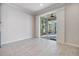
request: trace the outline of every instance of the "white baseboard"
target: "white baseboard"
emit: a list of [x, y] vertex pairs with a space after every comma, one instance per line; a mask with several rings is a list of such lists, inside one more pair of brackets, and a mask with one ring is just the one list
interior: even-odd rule
[[79, 45], [70, 43], [60, 43], [58, 44], [67, 45], [75, 47], [78, 47], [79, 49]]
[[18, 39], [11, 41], [2, 42], [1, 45], [2, 47], [2, 45], [11, 43], [23, 40], [27, 39], [31, 39], [33, 37], [28, 38]]
[[33, 38], [33, 35], [31, 34], [27, 35], [29, 36], [25, 35], [24, 35], [17, 39], [13, 40], [9, 40], [1, 42], [1, 46], [5, 44], [7, 44], [19, 41], [27, 39], [29, 39]]
[[79, 49], [79, 45], [70, 43], [65, 43], [65, 45], [69, 45], [74, 47], [78, 47]]

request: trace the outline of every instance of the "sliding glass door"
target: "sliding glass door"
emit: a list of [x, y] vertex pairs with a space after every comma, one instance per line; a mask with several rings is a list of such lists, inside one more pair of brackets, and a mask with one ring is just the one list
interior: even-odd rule
[[39, 35], [46, 35], [48, 31], [47, 28], [48, 28], [47, 24], [48, 26], [47, 21], [47, 19], [43, 17], [40, 17], [40, 32], [41, 34]]
[[56, 21], [52, 20], [50, 21], [48, 21], [48, 34], [54, 35], [55, 33], [56, 35]]
[[56, 34], [56, 20], [49, 20], [43, 17], [40, 17], [40, 33], [41, 37], [43, 35], [48, 35], [48, 34], [52, 35]]

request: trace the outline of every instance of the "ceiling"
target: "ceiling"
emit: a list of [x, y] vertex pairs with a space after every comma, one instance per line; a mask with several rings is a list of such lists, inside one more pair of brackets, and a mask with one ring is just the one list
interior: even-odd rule
[[57, 17], [56, 16], [56, 13], [54, 11], [54, 13], [46, 14], [47, 15], [41, 16], [46, 18], [49, 19], [53, 19], [54, 17], [51, 17], [52, 15], [53, 14], [53, 16]]
[[41, 3], [41, 6], [40, 3], [13, 3], [16, 5], [23, 8], [32, 12], [35, 12], [41, 10], [50, 6], [54, 4], [55, 3]]
[[[51, 11], [61, 7], [65, 5], [62, 3], [7, 3], [8, 6], [11, 6], [17, 8], [22, 11], [35, 16], [36, 15], [38, 15]], [[39, 5], [42, 4], [41, 6]]]

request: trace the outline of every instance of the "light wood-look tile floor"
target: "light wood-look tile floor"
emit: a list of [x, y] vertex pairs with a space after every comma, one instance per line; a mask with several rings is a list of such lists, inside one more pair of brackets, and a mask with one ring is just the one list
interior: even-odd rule
[[62, 45], [56, 43], [56, 41], [44, 39], [32, 38], [34, 39], [28, 39], [16, 42], [8, 44], [2, 46], [2, 48], [0, 48], [0, 56], [60, 56], [62, 55], [65, 56], [63, 55], [67, 56], [65, 55], [69, 56], [73, 56], [77, 55], [78, 57], [79, 53], [79, 48], [74, 47], [70, 46]]

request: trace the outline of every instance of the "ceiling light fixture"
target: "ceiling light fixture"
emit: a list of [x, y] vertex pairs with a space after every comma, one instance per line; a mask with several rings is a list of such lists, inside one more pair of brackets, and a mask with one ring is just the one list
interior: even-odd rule
[[43, 6], [45, 4], [40, 3], [40, 6]]
[[52, 14], [51, 14], [49, 18], [49, 21], [54, 20], [56, 20], [56, 16]]

